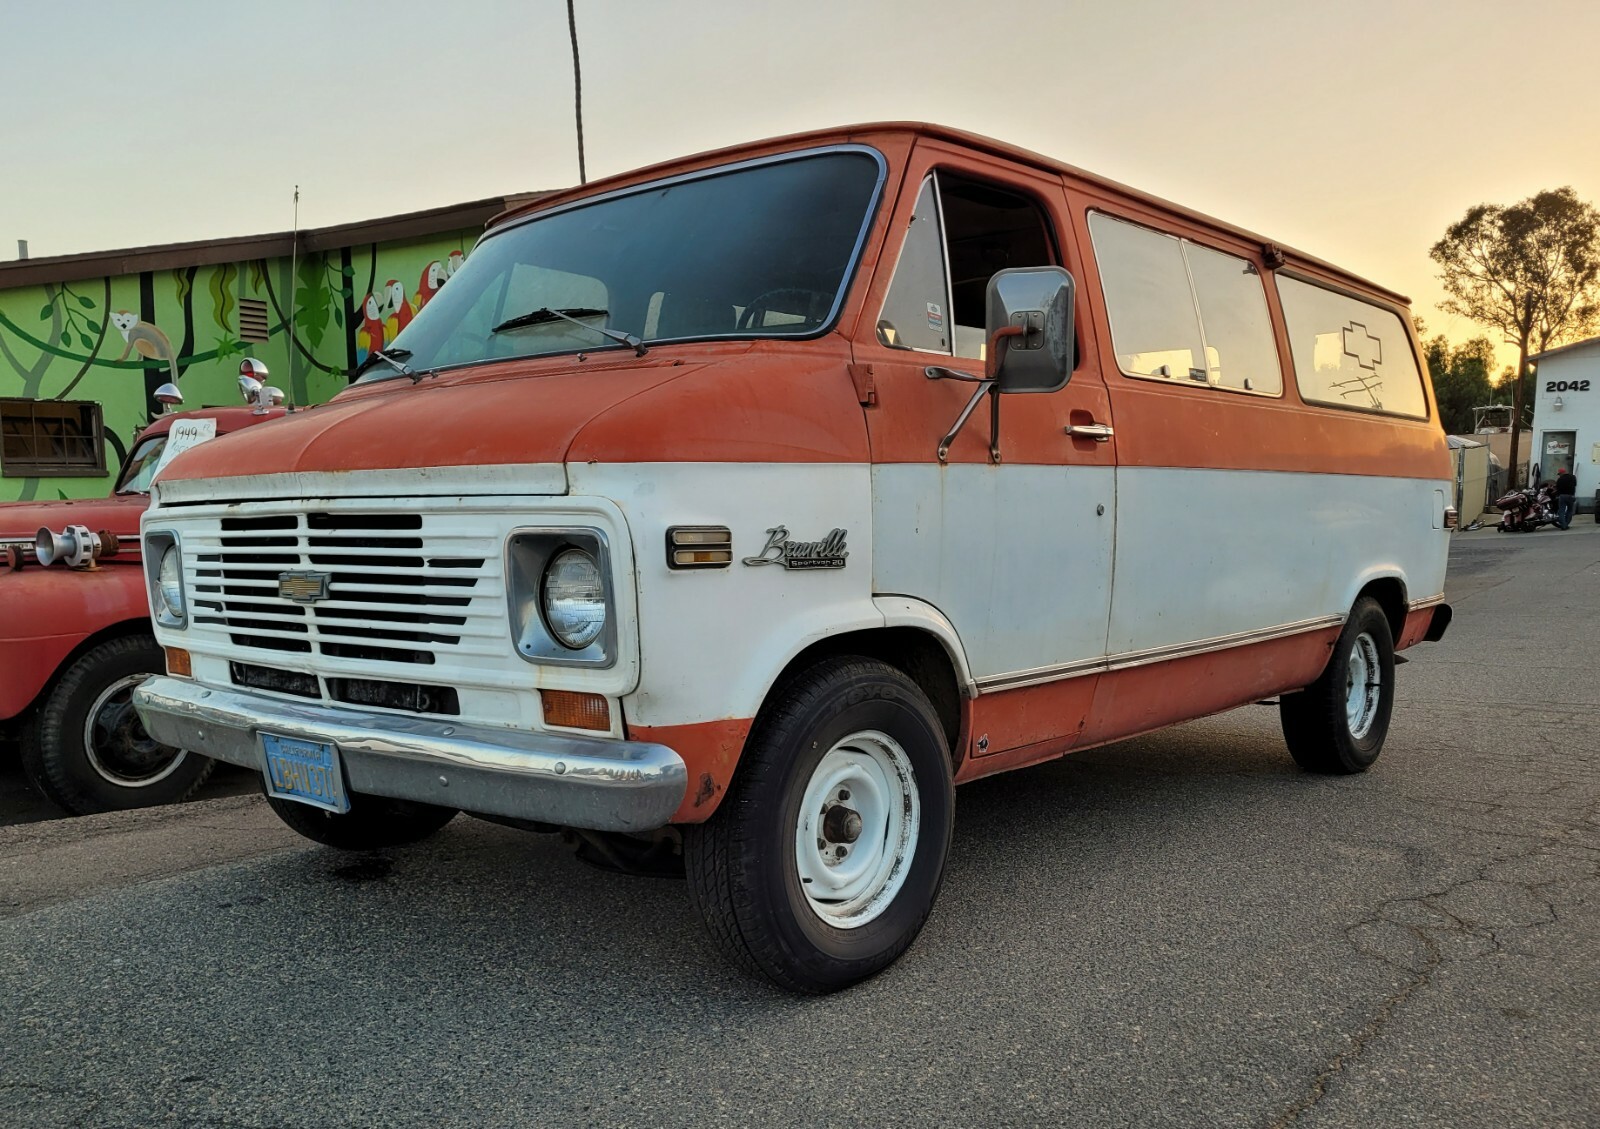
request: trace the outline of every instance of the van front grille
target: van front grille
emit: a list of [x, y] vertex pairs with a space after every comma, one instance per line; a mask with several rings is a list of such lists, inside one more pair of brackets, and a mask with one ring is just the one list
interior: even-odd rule
[[350, 673], [350, 664], [422, 667], [494, 654], [508, 630], [500, 584], [499, 539], [449, 514], [357, 513], [317, 510], [304, 513], [222, 518], [210, 529], [183, 532], [183, 552], [191, 583], [194, 627], [220, 629], [235, 648], [339, 660], [335, 673]]

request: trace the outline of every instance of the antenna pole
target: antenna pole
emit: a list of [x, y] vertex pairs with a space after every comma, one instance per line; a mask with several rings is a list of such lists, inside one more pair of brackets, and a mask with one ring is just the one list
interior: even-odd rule
[[577, 143], [580, 184], [586, 184], [586, 171], [584, 149], [581, 92], [581, 76], [578, 44], [575, 21], [574, 0], [567, 0], [567, 9], [573, 58], [575, 115], [576, 119]]
[[293, 385], [292, 377], [295, 364], [296, 341], [295, 328], [297, 284], [298, 230], [298, 217], [299, 187], [295, 184], [293, 196], [293, 222], [291, 260], [291, 275], [288, 291], [289, 321], [289, 344], [288, 351], [289, 371], [292, 389]]

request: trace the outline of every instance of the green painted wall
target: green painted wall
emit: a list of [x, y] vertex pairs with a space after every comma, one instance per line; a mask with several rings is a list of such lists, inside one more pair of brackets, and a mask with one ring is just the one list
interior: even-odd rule
[[[105, 477], [0, 477], [0, 501], [100, 496], [108, 493], [123, 454], [155, 408], [148, 395], [161, 382], [175, 381], [185, 396], [185, 408], [241, 403], [236, 384], [240, 358], [252, 355], [268, 365], [272, 381], [297, 405], [324, 401], [339, 391], [370, 348], [390, 340], [462, 260], [480, 232], [471, 228], [413, 241], [364, 245], [330, 253], [301, 256], [292, 269], [290, 259], [270, 259], [0, 290], [0, 397], [99, 402], [103, 410], [108, 470]], [[239, 322], [239, 299], [258, 299], [267, 303], [269, 335], [265, 342], [243, 342]], [[292, 300], [294, 328], [292, 343], [288, 327]]]

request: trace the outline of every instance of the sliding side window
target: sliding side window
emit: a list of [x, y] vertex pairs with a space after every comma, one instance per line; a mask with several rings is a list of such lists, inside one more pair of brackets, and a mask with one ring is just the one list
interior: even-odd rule
[[1282, 393], [1282, 376], [1260, 273], [1248, 260], [1098, 213], [1090, 215], [1090, 228], [1119, 367], [1127, 375], [1187, 382], [1275, 396]]
[[1287, 327], [1298, 387], [1302, 400], [1422, 419], [1427, 418], [1427, 406], [1417, 362], [1406, 328], [1397, 314], [1378, 306], [1280, 273], [1276, 279]]

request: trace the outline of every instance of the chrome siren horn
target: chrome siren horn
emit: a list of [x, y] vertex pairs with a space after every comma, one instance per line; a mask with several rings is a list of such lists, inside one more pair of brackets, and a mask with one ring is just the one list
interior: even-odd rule
[[59, 534], [46, 527], [40, 528], [34, 542], [35, 557], [41, 565], [47, 566], [59, 561], [72, 569], [91, 568], [103, 556], [115, 555], [119, 547], [118, 537], [106, 531], [94, 532], [82, 525], [68, 525]]

